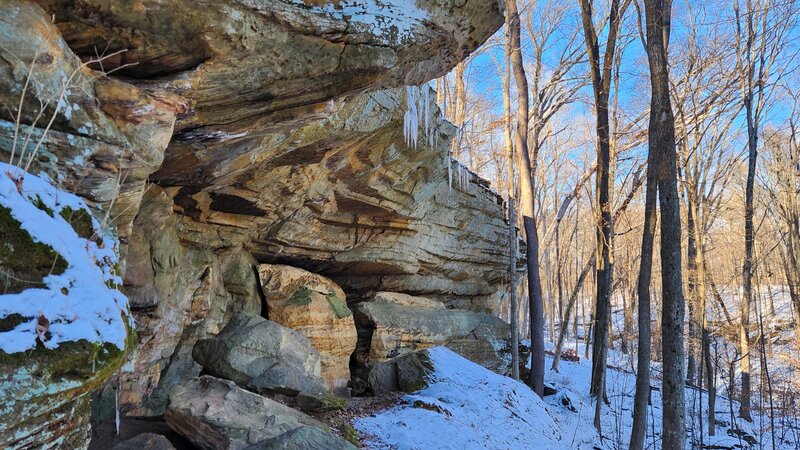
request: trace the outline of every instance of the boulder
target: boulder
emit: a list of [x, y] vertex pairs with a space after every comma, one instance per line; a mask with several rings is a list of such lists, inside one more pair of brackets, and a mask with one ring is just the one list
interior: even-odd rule
[[146, 432], [126, 440], [115, 445], [111, 450], [175, 450], [175, 448], [169, 440], [165, 436], [153, 433]]
[[165, 415], [165, 420], [170, 427], [201, 449], [214, 450], [240, 449], [252, 446], [282, 435], [292, 430], [305, 426], [314, 427], [327, 434], [327, 425], [285, 405], [237, 387], [233, 382], [204, 375], [187, 381], [174, 387], [170, 393]]
[[314, 449], [337, 450], [354, 450], [357, 448], [350, 443], [338, 437], [312, 426], [301, 426], [276, 437], [268, 439], [253, 445], [246, 447], [246, 450], [310, 450]]
[[430, 376], [435, 370], [427, 349], [414, 351], [376, 364], [368, 371], [367, 383], [370, 390], [374, 395], [379, 395], [397, 391], [409, 393], [423, 389], [428, 386]]
[[[446, 346], [470, 360], [501, 374], [510, 373], [510, 326], [500, 319], [491, 315], [461, 310], [446, 309], [441, 304], [428, 299], [393, 293], [377, 293], [372, 301], [362, 302], [353, 306], [354, 316], [358, 329], [359, 339], [354, 358], [356, 365], [361, 369], [416, 350], [437, 346]], [[363, 370], [359, 375], [364, 376]]]
[[350, 379], [349, 361], [356, 344], [356, 330], [352, 314], [346, 303], [345, 295], [341, 288], [327, 278], [295, 267], [280, 265], [260, 264], [257, 269], [268, 308], [269, 319], [299, 332], [307, 337], [312, 345], [320, 354], [322, 377], [329, 389], [344, 391]]
[[195, 360], [211, 375], [230, 380], [251, 391], [266, 394], [278, 394], [293, 397], [301, 393], [305, 396], [322, 397], [324, 389], [320, 375], [320, 362], [318, 353], [311, 346], [307, 338], [299, 333], [257, 316], [245, 315], [235, 315], [216, 337], [201, 340], [197, 342], [192, 353]]

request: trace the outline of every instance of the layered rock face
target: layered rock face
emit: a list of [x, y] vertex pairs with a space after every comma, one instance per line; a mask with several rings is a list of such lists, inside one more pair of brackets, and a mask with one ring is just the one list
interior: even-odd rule
[[495, 316], [470, 311], [446, 309], [441, 303], [424, 298], [395, 293], [380, 292], [372, 300], [354, 305], [354, 316], [359, 332], [358, 346], [353, 356], [354, 371], [363, 378], [371, 366], [410, 352], [437, 346], [446, 346], [475, 362], [496, 372], [504, 374], [510, 372], [510, 326]]
[[[23, 107], [18, 111], [0, 110], [0, 155], [30, 158], [32, 171], [45, 173], [58, 185], [85, 198], [97, 218], [119, 235], [124, 290], [136, 321], [137, 344], [114, 384], [122, 415], [165, 416], [172, 427], [188, 437], [192, 426], [204, 430], [193, 444], [206, 448], [303, 448], [303, 442], [333, 448], [348, 448], [296, 411], [275, 407], [269, 400], [229, 382], [200, 375], [204, 368], [193, 358], [238, 315], [261, 316], [304, 335], [320, 357], [320, 374], [327, 388], [343, 392], [351, 375], [348, 360], [360, 335], [372, 330], [366, 349], [376, 342], [372, 362], [391, 357], [390, 353], [445, 343], [494, 364], [488, 337], [506, 332], [477, 313], [497, 311], [496, 293], [508, 265], [503, 201], [485, 182], [450, 159], [449, 146], [456, 129], [440, 116], [428, 87], [403, 89], [442, 75], [486, 40], [503, 23], [501, 0], [465, 0], [460, 2], [381, 0], [233, 0], [212, 2], [141, 0], [128, 4], [107, 0], [0, 0], [0, 102]], [[361, 311], [373, 321], [358, 323], [349, 310], [357, 303], [367, 305], [380, 290], [428, 297], [428, 303], [395, 295], [391, 315], [424, 316], [405, 328], [367, 307]], [[264, 427], [242, 439], [242, 424], [227, 424], [224, 414], [244, 414], [292, 426]], [[429, 112], [416, 143], [404, 137], [404, 117], [410, 105]], [[446, 320], [449, 335], [441, 338], [431, 329], [413, 324], [428, 320]], [[110, 374], [82, 381], [76, 389], [88, 397]], [[50, 423], [75, 412], [54, 404]], [[84, 432], [69, 443], [78, 449], [86, 444]], [[205, 398], [218, 414], [201, 409]], [[248, 327], [234, 320], [238, 332]]]

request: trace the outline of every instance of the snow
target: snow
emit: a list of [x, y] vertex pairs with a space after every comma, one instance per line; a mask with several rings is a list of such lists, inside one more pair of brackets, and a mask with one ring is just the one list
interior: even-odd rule
[[[591, 375], [591, 361], [583, 360], [575, 362], [561, 360], [560, 372], [548, 371], [545, 383], [556, 390], [556, 394], [540, 399], [524, 384], [494, 373], [459, 356], [446, 348], [438, 347], [429, 350], [435, 370], [426, 389], [403, 397], [398, 404], [371, 416], [354, 420], [354, 427], [365, 436], [363, 444], [368, 449], [539, 449], [543, 450], [568, 449], [584, 450], [603, 449], [627, 449], [631, 431], [635, 378], [631, 356], [614, 350], [609, 351], [607, 378], [607, 394], [610, 403], [601, 408], [601, 436], [593, 426], [595, 402], [588, 394]], [[768, 414], [754, 413], [754, 420], [751, 424], [737, 418], [738, 404], [727, 397], [725, 386], [719, 386], [715, 408], [717, 421], [716, 436], [709, 438], [707, 424], [708, 393], [692, 387], [686, 387], [687, 449], [699, 448], [701, 428], [704, 448], [753, 448], [772, 449], [772, 435]], [[648, 425], [645, 448], [661, 449], [661, 364], [653, 363], [652, 384], [652, 403], [648, 410]], [[788, 416], [776, 418], [776, 449], [798, 449], [800, 430], [797, 419]], [[735, 430], [743, 430], [747, 436], [757, 442], [750, 446]], [[576, 347], [574, 342], [565, 346], [583, 354], [582, 343]], [[552, 364], [552, 356], [546, 356], [546, 368]]]
[[356, 30], [365, 30], [377, 37], [385, 44], [396, 44], [412, 41], [414, 28], [421, 25], [429, 19], [429, 14], [410, 0], [398, 2], [388, 2], [380, 0], [342, 0], [321, 5], [310, 5], [303, 0], [293, 0], [294, 4], [310, 8], [315, 11], [320, 11], [334, 19], [347, 21], [348, 26]]
[[[561, 433], [560, 426], [548, 415], [547, 405], [522, 383], [494, 373], [466, 359], [443, 347], [436, 347], [428, 350], [435, 369], [427, 388], [402, 398], [402, 403], [371, 417], [358, 419], [353, 423], [356, 429], [368, 436], [366, 446], [375, 449], [488, 449], [535, 448], [545, 450], [570, 449], [569, 445], [559, 441]], [[427, 408], [414, 407], [414, 402], [423, 405]]]
[[[37, 339], [36, 326], [40, 315], [49, 320], [49, 338], [43, 343], [46, 348], [52, 349], [65, 342], [83, 340], [95, 343], [110, 343], [123, 350], [127, 333], [128, 311], [127, 298], [116, 288], [122, 281], [113, 271], [117, 260], [117, 241], [110, 236], [102, 236], [101, 244], [80, 237], [59, 213], [68, 207], [75, 211], [88, 208], [84, 201], [76, 196], [53, 187], [46, 180], [0, 162], [0, 205], [10, 209], [12, 215], [35, 241], [48, 245], [64, 258], [68, 267], [62, 274], [46, 276], [43, 281], [47, 288], [31, 288], [15, 294], [0, 295], [0, 319], [17, 313], [27, 320], [11, 330], [0, 333], [0, 350], [10, 354], [35, 348]], [[52, 216], [33, 204], [37, 200], [53, 211]], [[93, 218], [94, 230], [99, 230], [99, 223]], [[18, 191], [17, 181], [21, 181]]]
[[[602, 438], [593, 427], [595, 402], [588, 394], [591, 377], [591, 361], [583, 359], [578, 362], [560, 361], [559, 372], [550, 371], [545, 375], [546, 384], [553, 386], [559, 393], [545, 398], [554, 419], [570, 432], [569, 441], [572, 448], [589, 450], [598, 447], [606, 449], [627, 448], [632, 425], [633, 400], [635, 392], [635, 375], [631, 369], [633, 362], [629, 356], [610, 349], [608, 364], [606, 389], [610, 405], [603, 405], [601, 412]], [[713, 448], [749, 448], [745, 441], [731, 432], [735, 429], [743, 430], [758, 441], [755, 448], [772, 449], [768, 415], [754, 414], [754, 422], [748, 423], [736, 417], [738, 403], [727, 398], [724, 386], [718, 386], [715, 409], [717, 422], [716, 437], [708, 436], [707, 419], [708, 393], [692, 387], [686, 387], [686, 426], [687, 434], [686, 449], [699, 448], [701, 421], [703, 429], [703, 446]], [[648, 414], [648, 425], [645, 448], [660, 449], [662, 412], [661, 383], [661, 365], [654, 362], [651, 377], [652, 394]], [[776, 449], [797, 449], [797, 439], [790, 433], [777, 433]], [[575, 411], [560, 406], [564, 395], [568, 398]], [[576, 348], [574, 342], [564, 347], [575, 349], [580, 356], [584, 353], [582, 343]], [[547, 355], [545, 363], [548, 369], [552, 363], [552, 357]]]

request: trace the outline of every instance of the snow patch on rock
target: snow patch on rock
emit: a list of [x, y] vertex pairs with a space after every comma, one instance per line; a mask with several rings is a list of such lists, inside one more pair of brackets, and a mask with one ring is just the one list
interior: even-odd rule
[[[31, 237], [35, 241], [49, 246], [67, 262], [67, 268], [62, 274], [46, 276], [43, 280], [46, 288], [30, 288], [18, 293], [0, 295], [0, 319], [17, 314], [25, 320], [12, 329], [0, 333], [0, 350], [7, 353], [21, 352], [35, 348], [37, 344], [37, 324], [42, 316], [47, 320], [47, 333], [43, 343], [46, 348], [53, 349], [63, 342], [83, 340], [95, 343], [110, 343], [123, 350], [128, 329], [129, 314], [127, 298], [116, 288], [122, 281], [115, 273], [118, 241], [109, 235], [90, 240], [81, 237], [60, 214], [66, 207], [74, 211], [89, 210], [85, 202], [77, 196], [57, 189], [45, 180], [4, 163], [0, 163], [0, 205], [10, 210], [12, 216]], [[94, 231], [99, 234], [100, 224], [92, 217]]]

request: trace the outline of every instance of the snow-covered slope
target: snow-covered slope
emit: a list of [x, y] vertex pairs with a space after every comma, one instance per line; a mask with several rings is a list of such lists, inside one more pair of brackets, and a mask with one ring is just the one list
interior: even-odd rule
[[[494, 373], [465, 359], [445, 348], [439, 347], [427, 350], [435, 369], [427, 388], [413, 394], [404, 396], [398, 404], [371, 416], [355, 420], [354, 425], [365, 437], [362, 444], [371, 449], [521, 449], [554, 450], [558, 449], [605, 450], [627, 449], [631, 429], [635, 379], [629, 356], [612, 350], [609, 354], [609, 368], [607, 374], [607, 392], [609, 404], [603, 405], [601, 415], [602, 436], [593, 425], [595, 402], [588, 394], [591, 375], [591, 362], [587, 360], [577, 362], [561, 361], [560, 372], [549, 371], [545, 382], [556, 390], [556, 394], [540, 399], [524, 384]], [[698, 448], [701, 440], [704, 448], [726, 449], [743, 448], [773, 449], [769, 415], [756, 413], [751, 424], [736, 418], [737, 404], [729, 400], [722, 387], [718, 393], [716, 407], [717, 421], [716, 436], [710, 438], [706, 422], [708, 403], [707, 392], [687, 386], [687, 432], [686, 449]], [[654, 362], [651, 384], [655, 388], [652, 393], [652, 404], [649, 409], [646, 449], [661, 449], [661, 422], [660, 365]], [[800, 449], [798, 420], [780, 416], [776, 421], [775, 449]], [[553, 362], [549, 355], [546, 359], [547, 368]]]
[[512, 379], [494, 373], [470, 361], [443, 347], [438, 347], [427, 350], [435, 370], [426, 389], [403, 397], [400, 404], [372, 416], [356, 420], [354, 426], [367, 437], [365, 444], [370, 449], [521, 449], [530, 448], [559, 450], [572, 448], [561, 441], [562, 429], [551, 417], [547, 410], [548, 406], [525, 385]]

